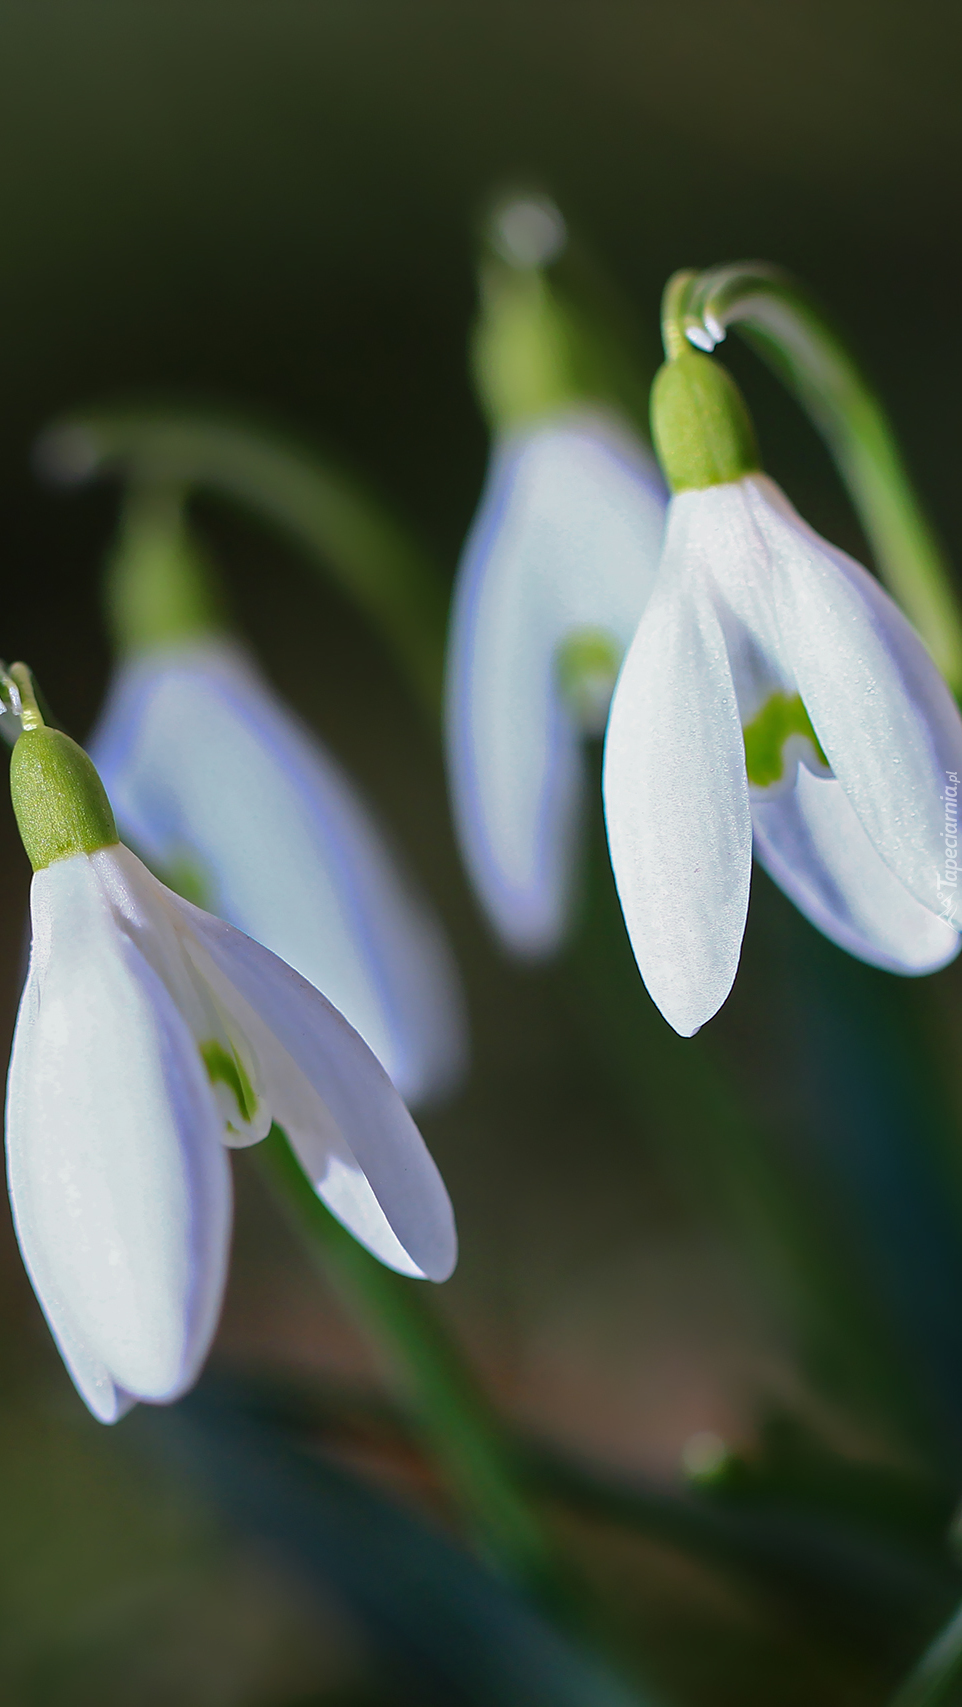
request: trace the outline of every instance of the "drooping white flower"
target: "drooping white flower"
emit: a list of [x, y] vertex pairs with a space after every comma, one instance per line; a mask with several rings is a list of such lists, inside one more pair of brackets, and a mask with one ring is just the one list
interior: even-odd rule
[[632, 946], [649, 993], [677, 1031], [689, 1036], [719, 1008], [734, 981], [747, 912], [752, 847], [775, 881], [826, 935], [869, 963], [907, 974], [930, 972], [953, 958], [960, 947], [946, 884], [946, 801], [962, 768], [962, 719], [926, 649], [890, 598], [863, 568], [809, 529], [772, 481], [758, 472], [740, 424], [725, 425], [732, 400], [700, 366], [684, 382], [712, 409], [710, 457], [692, 428], [681, 370], [709, 359], [691, 354], [661, 370], [678, 382], [667, 401], [676, 412], [662, 427], [662, 458], [674, 487], [657, 584], [630, 648], [613, 698], [605, 755], [605, 803], [612, 862]]
[[454, 962], [435, 915], [406, 879], [354, 785], [317, 740], [277, 698], [239, 644], [208, 633], [136, 651], [120, 662], [90, 747], [125, 837], [156, 870], [196, 884], [206, 907], [276, 953], [324, 993], [368, 1043], [407, 1102], [422, 1102], [449, 1090], [463, 1067], [466, 1051], [464, 1007]]
[[256, 1143], [275, 1121], [282, 1126], [319, 1195], [343, 1224], [382, 1261], [403, 1273], [443, 1280], [455, 1265], [456, 1239], [448, 1194], [415, 1126], [385, 1072], [352, 1027], [311, 984], [260, 945], [167, 890], [118, 840], [106, 797], [87, 755], [57, 732], [32, 726], [19, 738], [12, 760], [13, 802], [35, 873], [31, 895], [33, 946], [9, 1070], [6, 1123], [9, 1179], [16, 1229], [28, 1271], [70, 1373], [95, 1416], [113, 1422], [137, 1399], [166, 1404], [195, 1380], [216, 1326], [227, 1263], [231, 1215], [230, 1175], [223, 1146]]
[[599, 411], [582, 407], [535, 420], [503, 436], [496, 447], [488, 480], [459, 568], [450, 631], [447, 688], [447, 748], [455, 819], [465, 860], [479, 896], [505, 945], [521, 955], [540, 956], [558, 947], [569, 919], [585, 783], [584, 738], [602, 730], [614, 677], [652, 586], [664, 524], [664, 489], [651, 458], [634, 436]]

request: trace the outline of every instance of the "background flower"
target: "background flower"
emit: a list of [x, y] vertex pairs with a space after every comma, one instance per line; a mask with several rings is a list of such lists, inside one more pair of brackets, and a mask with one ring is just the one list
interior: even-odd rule
[[466, 1043], [463, 1004], [457, 974], [437, 919], [402, 876], [381, 832], [345, 773], [271, 691], [240, 644], [210, 636], [138, 653], [120, 666], [90, 746], [124, 832], [152, 866], [192, 898], [267, 946], [322, 991], [367, 1040], [403, 1096], [415, 1103], [445, 1094], [463, 1071]]
[[611, 687], [650, 590], [662, 537], [664, 490], [650, 455], [624, 426], [585, 407], [518, 427], [499, 443], [459, 569], [452, 614], [447, 683], [447, 737], [454, 810], [468, 869], [495, 928], [510, 949], [523, 955], [541, 955], [556, 949], [570, 926], [586, 799], [585, 740], [603, 730]]

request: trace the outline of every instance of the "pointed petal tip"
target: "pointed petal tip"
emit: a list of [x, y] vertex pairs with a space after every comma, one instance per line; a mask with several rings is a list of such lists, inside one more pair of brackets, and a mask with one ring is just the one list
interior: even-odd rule
[[326, 1157], [323, 1177], [317, 1178], [309, 1147], [301, 1137], [295, 1136], [290, 1140], [318, 1196], [341, 1224], [384, 1265], [408, 1277], [441, 1282], [449, 1278], [457, 1263], [458, 1245], [453, 1209], [441, 1177], [418, 1135], [427, 1167], [422, 1175], [420, 1196], [416, 1205], [402, 1194], [392, 1205], [389, 1214], [362, 1171], [332, 1156]]
[[534, 909], [523, 913], [517, 908], [509, 917], [503, 907], [497, 914], [489, 905], [487, 909], [489, 922], [496, 939], [516, 960], [533, 965], [538, 965], [554, 957], [561, 949], [568, 933], [568, 920], [557, 916], [547, 917]]
[[706, 1004], [703, 992], [699, 992], [699, 1001], [694, 1001], [692, 992], [686, 992], [686, 999], [679, 1001], [676, 994], [661, 1001], [649, 987], [648, 992], [665, 1021], [680, 1038], [689, 1039], [698, 1034], [704, 1025], [710, 1021], [721, 1008], [729, 995], [734, 979], [717, 1001], [710, 999]]
[[953, 929], [954, 943], [944, 940], [940, 948], [933, 952], [931, 959], [925, 964], [911, 967], [901, 967], [897, 969], [902, 976], [913, 977], [925, 976], [943, 970], [957, 959], [962, 948], [962, 938]]
[[685, 1024], [668, 1021], [679, 1036], [685, 1039], [690, 1039], [699, 1033], [702, 1028], [702, 1022], [693, 1024], [687, 1023]]
[[452, 1213], [450, 1233], [450, 1238], [445, 1247], [440, 1248], [431, 1262], [427, 1263], [421, 1271], [424, 1279], [435, 1284], [442, 1284], [450, 1278], [456, 1268], [459, 1256], [459, 1244]]
[[137, 1398], [123, 1389], [115, 1387], [114, 1392], [114, 1404], [110, 1415], [100, 1415], [99, 1420], [109, 1425], [115, 1424], [128, 1415], [138, 1402]]
[[372, 1242], [363, 1240], [367, 1247], [385, 1266], [406, 1277], [442, 1285], [450, 1278], [456, 1268], [459, 1254], [457, 1236], [452, 1227], [450, 1244], [444, 1243], [428, 1255], [422, 1252], [420, 1262], [416, 1261], [403, 1250], [393, 1256], [384, 1250], [376, 1248]]
[[274, 1120], [283, 1131], [316, 1193], [345, 1228], [379, 1260], [402, 1273], [443, 1280], [452, 1271], [457, 1253], [452, 1206], [440, 1175], [409, 1112], [381, 1063], [353, 1027], [312, 985], [263, 946], [171, 894], [167, 901], [191, 928], [183, 940], [192, 963], [246, 1040], [259, 1063]]

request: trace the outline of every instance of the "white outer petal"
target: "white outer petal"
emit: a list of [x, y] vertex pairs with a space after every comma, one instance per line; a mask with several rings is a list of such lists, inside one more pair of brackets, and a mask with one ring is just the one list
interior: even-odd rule
[[479, 510], [463, 552], [453, 603], [446, 692], [448, 758], [455, 818], [467, 866], [492, 922], [507, 945], [519, 954], [541, 956], [557, 947], [568, 923], [584, 778], [580, 735], [559, 691], [556, 674], [557, 648], [567, 635], [582, 628], [602, 629], [626, 649], [651, 590], [663, 532], [665, 496], [655, 466], [639, 444], [596, 414], [584, 412], [546, 421], [508, 437], [496, 451]]
[[649, 994], [681, 1035], [691, 1035], [717, 1011], [729, 993], [737, 968], [749, 900], [751, 831], [743, 741], [725, 638], [699, 558], [701, 509], [672, 502], [660, 579], [624, 664], [614, 696], [606, 740], [604, 786], [606, 816], [613, 869], [632, 947]]
[[359, 1035], [320, 993], [274, 955], [229, 926], [167, 892], [167, 899], [186, 923], [185, 946], [199, 972], [247, 1036], [259, 1060], [266, 1091], [278, 1124], [284, 1128], [317, 1192], [349, 1230], [382, 1261], [401, 1272], [436, 1280], [446, 1279], [456, 1263], [457, 1243], [452, 1209], [444, 1184], [417, 1128], [391, 1081]]
[[35, 875], [32, 888], [33, 952], [14, 1043], [7, 1097], [8, 1169], [16, 1229], [27, 1267], [76, 1383], [95, 1414], [112, 1421], [133, 1397], [165, 1403], [186, 1390], [195, 1379], [216, 1325], [226, 1269], [230, 1222], [230, 1181], [217, 1110], [192, 1038], [162, 982], [119, 925], [94, 861], [78, 854]]
[[948, 771], [962, 772], [962, 720], [949, 692], [921, 641], [888, 595], [861, 566], [825, 542], [799, 518], [775, 485], [761, 476], [743, 481], [752, 514], [769, 550], [774, 601], [785, 656], [829, 762], [877, 852], [916, 899], [936, 914], [940, 912], [937, 880], [944, 870], [945, 809], [942, 795]]
[[342, 770], [271, 692], [240, 648], [222, 641], [205, 641], [149, 652], [120, 668], [90, 747], [124, 834], [160, 870], [186, 854], [195, 855], [212, 885], [209, 908], [269, 948], [327, 994], [367, 1041], [404, 1095], [414, 1102], [442, 1094], [458, 1078], [466, 1057], [466, 1022], [457, 972], [437, 920], [400, 874], [378, 829]]
[[847, 951], [869, 963], [907, 976], [933, 972], [957, 957], [962, 941], [956, 931], [913, 897], [876, 852], [838, 781], [815, 777], [801, 765], [795, 788], [768, 800], [752, 802], [755, 854], [773, 879], [820, 931]]

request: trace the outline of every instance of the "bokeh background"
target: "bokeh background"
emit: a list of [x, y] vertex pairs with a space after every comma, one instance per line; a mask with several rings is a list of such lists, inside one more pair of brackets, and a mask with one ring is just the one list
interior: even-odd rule
[[[94, 718], [110, 665], [97, 588], [116, 517], [116, 492], [52, 493], [31, 472], [31, 444], [50, 417], [92, 402], [154, 398], [244, 406], [299, 432], [378, 491], [450, 576], [483, 479], [487, 442], [466, 372], [478, 218], [493, 190], [527, 184], [552, 194], [619, 289], [656, 361], [658, 295], [672, 269], [758, 255], [797, 270], [829, 305], [889, 403], [925, 499], [957, 561], [962, 553], [959, 502], [960, 14], [943, 0], [800, 0], [797, 4], [398, 0], [5, 0], [0, 12], [0, 507], [4, 567], [0, 651], [30, 660], [64, 723], [81, 737]], [[680, 1486], [711, 1435], [751, 1461], [773, 1415], [793, 1417], [834, 1463], [913, 1478], [934, 1561], [962, 1455], [962, 1261], [952, 1245], [962, 1159], [957, 1128], [957, 974], [909, 988], [845, 962], [758, 881], [742, 977], [699, 1057], [719, 1072], [805, 1183], [817, 1237], [864, 1277], [920, 1385], [940, 1444], [924, 1464], [871, 1409], [822, 1318], [813, 1362], [780, 1269], [764, 1183], [723, 1191], [731, 1133], [692, 1102], [666, 1029], [647, 1007], [618, 943], [598, 848], [586, 948], [546, 971], [517, 970], [495, 951], [461, 876], [447, 816], [439, 746], [376, 636], [290, 549], [239, 513], [203, 500], [197, 519], [224, 570], [237, 617], [274, 680], [364, 785], [446, 919], [468, 984], [475, 1065], [464, 1093], [423, 1122], [459, 1212], [463, 1262], [436, 1302], [517, 1429], [648, 1491]], [[60, 1367], [4, 1221], [0, 1251], [0, 1692], [6, 1702], [247, 1707], [461, 1699], [455, 1686], [414, 1673], [331, 1561], [314, 1572], [234, 1509], [218, 1482], [139, 1417], [108, 1433], [89, 1421]], [[610, 1606], [630, 1660], [679, 1703], [879, 1702], [952, 1599], [951, 1567], [932, 1569], [900, 1624], [873, 1600], [866, 1624], [772, 1599], [761, 1579], [647, 1533], [558, 1507], [552, 1520]], [[407, 1509], [451, 1523], [424, 1467], [392, 1430], [393, 1386], [343, 1300], [312, 1268], [241, 1157], [235, 1265], [214, 1373], [297, 1393], [327, 1454]], [[819, 530], [860, 556], [867, 550], [822, 446], [749, 355], [730, 354], [755, 408], [769, 469]], [[5, 1037], [12, 1026], [23, 960], [27, 871], [10, 814], [0, 814], [0, 999]], [[878, 1179], [898, 1182], [926, 1098], [938, 1138], [917, 1203], [899, 1220]], [[886, 1039], [916, 1038], [913, 1070], [894, 1084]]]

